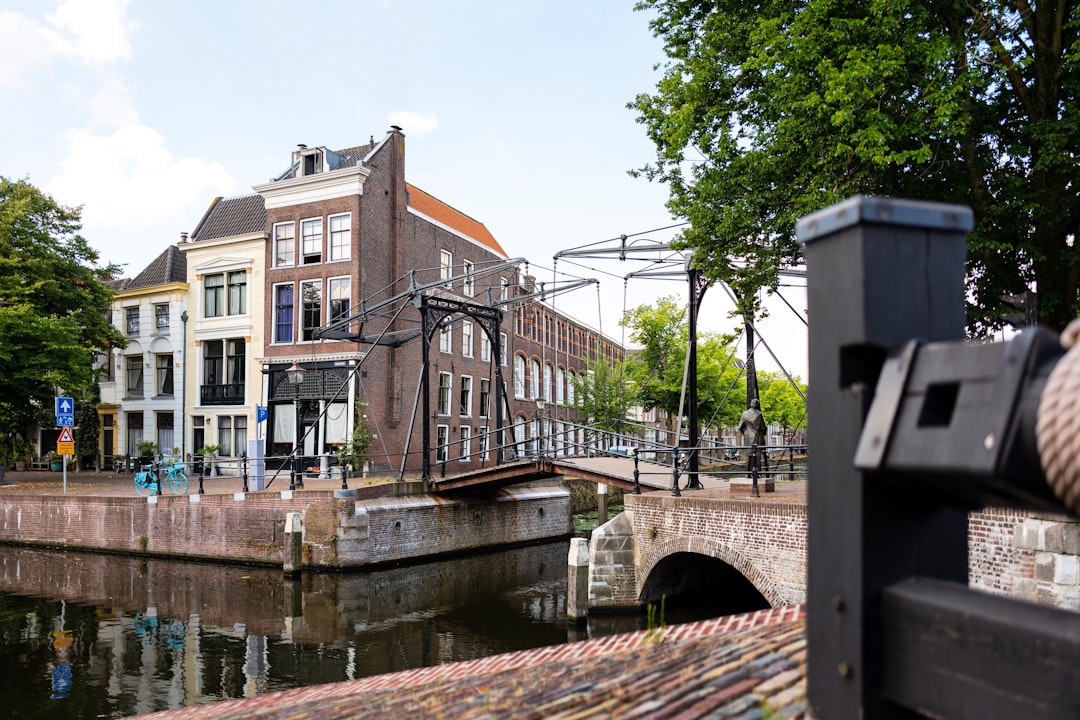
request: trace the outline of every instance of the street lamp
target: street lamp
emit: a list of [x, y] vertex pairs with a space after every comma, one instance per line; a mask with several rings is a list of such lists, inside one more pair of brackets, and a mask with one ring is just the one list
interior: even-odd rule
[[302, 471], [300, 467], [300, 448], [302, 428], [301, 415], [301, 399], [300, 395], [305, 373], [295, 361], [286, 371], [288, 381], [295, 387], [294, 402], [295, 430], [295, 441], [292, 462], [292, 470], [290, 476], [290, 490], [295, 490], [297, 486], [303, 487]]
[[545, 456], [545, 440], [544, 413], [546, 406], [546, 399], [542, 396], [538, 396], [535, 400], [538, 415], [539, 423], [538, 452], [538, 456], [542, 463]]

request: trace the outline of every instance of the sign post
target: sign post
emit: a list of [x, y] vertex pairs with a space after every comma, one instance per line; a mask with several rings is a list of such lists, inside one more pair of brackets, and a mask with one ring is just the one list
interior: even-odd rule
[[67, 488], [67, 458], [75, 455], [74, 440], [71, 430], [74, 426], [74, 405], [72, 397], [55, 397], [55, 405], [56, 425], [61, 428], [57, 443], [57, 453], [64, 457], [62, 470], [63, 474], [63, 487], [65, 495]]

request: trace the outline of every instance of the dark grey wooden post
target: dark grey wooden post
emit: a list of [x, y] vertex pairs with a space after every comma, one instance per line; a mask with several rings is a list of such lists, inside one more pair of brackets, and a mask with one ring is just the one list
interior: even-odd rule
[[934, 505], [916, 493], [855, 469], [853, 460], [863, 422], [888, 349], [909, 339], [956, 340], [963, 338], [965, 314], [964, 291], [965, 239], [973, 224], [970, 210], [958, 206], [878, 198], [855, 197], [799, 220], [796, 236], [804, 243], [808, 274], [809, 346], [808, 600], [808, 697], [816, 717], [832, 719], [902, 717], [905, 713], [881, 700], [881, 589], [902, 578], [915, 575], [967, 583], [967, 514]]

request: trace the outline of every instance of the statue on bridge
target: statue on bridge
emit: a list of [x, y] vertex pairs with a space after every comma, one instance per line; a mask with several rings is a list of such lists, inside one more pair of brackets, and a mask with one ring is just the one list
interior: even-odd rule
[[759, 406], [761, 406], [757, 398], [751, 400], [749, 408], [742, 413], [737, 430], [742, 438], [741, 444], [746, 445], [757, 446], [756, 455], [753, 449], [747, 451], [748, 460], [760, 467], [760, 455], [766, 443], [767, 425]]

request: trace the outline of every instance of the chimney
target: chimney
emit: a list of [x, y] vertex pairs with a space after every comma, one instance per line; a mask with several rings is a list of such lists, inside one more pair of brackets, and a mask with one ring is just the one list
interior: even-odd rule
[[180, 243], [186, 243], [190, 242], [189, 235], [187, 231], [181, 231], [180, 236]]

